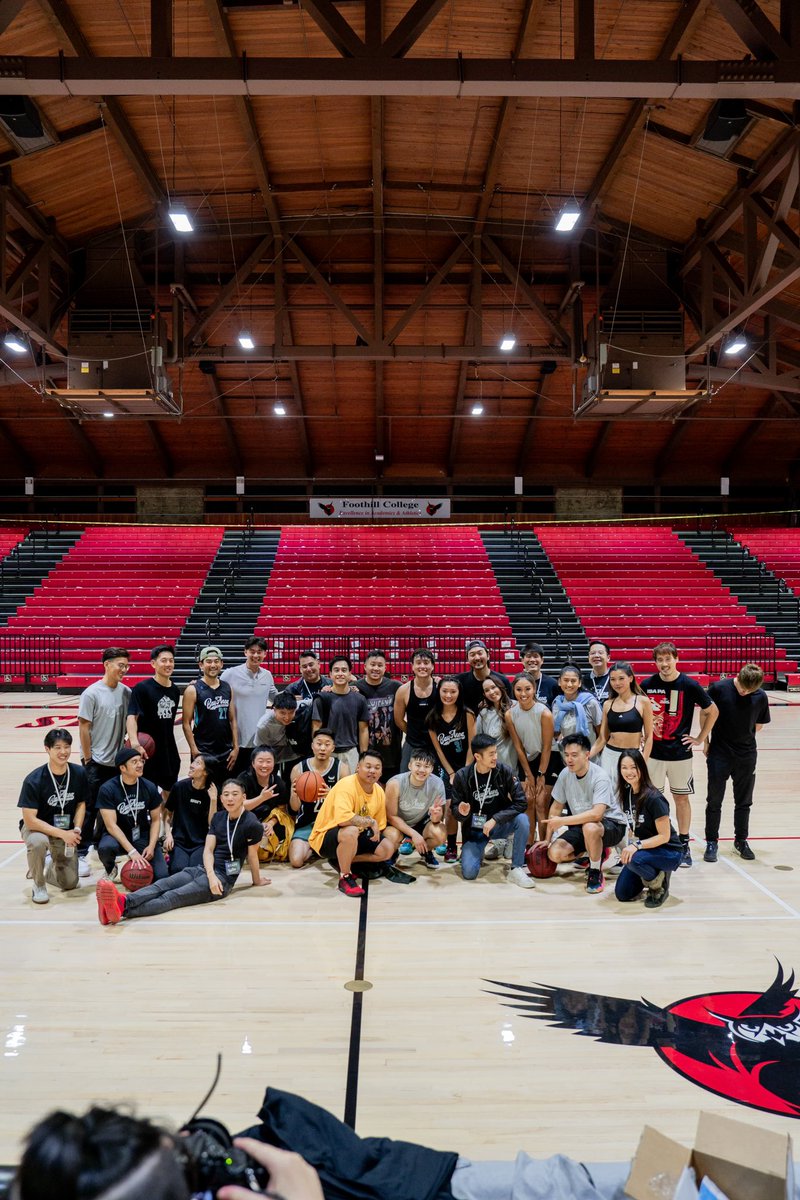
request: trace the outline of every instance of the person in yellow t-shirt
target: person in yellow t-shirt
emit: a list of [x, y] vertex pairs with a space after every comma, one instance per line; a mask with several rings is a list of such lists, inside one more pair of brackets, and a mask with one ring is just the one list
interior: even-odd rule
[[355, 773], [340, 780], [327, 794], [316, 818], [309, 840], [310, 845], [320, 856], [338, 864], [340, 875], [338, 887], [347, 896], [361, 896], [365, 892], [352, 870], [353, 863], [371, 864], [379, 869], [381, 876], [394, 882], [411, 883], [415, 878], [395, 868], [389, 861], [395, 853], [393, 843], [382, 835], [387, 823], [384, 791], [378, 782], [383, 766], [377, 752], [367, 750], [360, 753]]

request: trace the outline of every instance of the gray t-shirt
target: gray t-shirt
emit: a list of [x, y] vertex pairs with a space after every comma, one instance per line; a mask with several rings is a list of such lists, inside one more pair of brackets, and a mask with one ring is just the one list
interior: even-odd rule
[[277, 693], [272, 673], [261, 667], [256, 675], [252, 674], [245, 662], [234, 667], [226, 668], [222, 673], [220, 678], [231, 686], [233, 693], [240, 748], [254, 748], [257, 725]]
[[578, 816], [586, 812], [599, 803], [607, 805], [603, 817], [625, 825], [625, 818], [618, 799], [613, 791], [609, 775], [600, 767], [590, 762], [586, 774], [580, 778], [566, 768], [561, 771], [553, 788], [552, 799], [567, 806], [571, 816]]
[[122, 747], [126, 732], [126, 721], [131, 691], [129, 687], [121, 683], [111, 689], [102, 679], [87, 687], [82, 693], [79, 702], [78, 716], [91, 722], [91, 736], [92, 760], [105, 766], [113, 766], [116, 753]]
[[409, 771], [395, 777], [399, 788], [398, 797], [398, 813], [402, 820], [413, 826], [423, 819], [435, 803], [445, 804], [445, 789], [442, 780], [433, 774], [429, 776], [421, 787], [414, 786]]

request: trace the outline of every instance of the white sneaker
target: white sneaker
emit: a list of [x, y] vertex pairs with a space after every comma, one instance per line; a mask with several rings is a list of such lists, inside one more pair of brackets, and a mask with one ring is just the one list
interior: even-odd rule
[[86, 878], [91, 876], [91, 869], [87, 857], [79, 857], [78, 866], [79, 878]]
[[507, 860], [511, 860], [513, 856], [514, 835], [513, 834], [505, 840], [503, 851], [503, 857]]
[[494, 840], [490, 840], [484, 854], [484, 861], [494, 861], [498, 860], [500, 856], [502, 843]]
[[621, 873], [623, 866], [621, 858], [621, 846], [617, 845], [611, 848], [609, 857], [602, 866], [603, 873], [607, 876], [617, 876]]
[[32, 890], [32, 899], [35, 904], [44, 904], [48, 903], [50, 898], [46, 886], [34, 886]]
[[116, 863], [112, 868], [110, 872], [104, 872], [104, 880], [112, 882], [117, 880], [119, 872]]
[[535, 887], [535, 881], [525, 867], [519, 866], [511, 869], [507, 876], [507, 882], [512, 883], [522, 888], [531, 889]]

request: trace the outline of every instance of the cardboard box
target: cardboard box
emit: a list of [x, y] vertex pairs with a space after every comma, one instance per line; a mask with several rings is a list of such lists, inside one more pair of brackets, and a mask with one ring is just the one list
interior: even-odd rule
[[634, 1200], [680, 1200], [697, 1194], [688, 1167], [693, 1170], [698, 1185], [707, 1175], [730, 1200], [794, 1200], [794, 1186], [791, 1137], [787, 1134], [780, 1134], [703, 1111], [699, 1117], [694, 1148], [688, 1149], [648, 1125], [644, 1128], [626, 1185], [626, 1194]]

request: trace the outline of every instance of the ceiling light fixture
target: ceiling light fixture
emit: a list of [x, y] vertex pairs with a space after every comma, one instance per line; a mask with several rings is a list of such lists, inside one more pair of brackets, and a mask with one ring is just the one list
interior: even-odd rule
[[748, 340], [746, 336], [743, 332], [735, 332], [730, 334], [723, 344], [723, 353], [730, 355], [738, 354], [747, 349], [748, 345]]
[[115, 414], [113, 411], [104, 411], [103, 414], [102, 414], [104, 418], [114, 418]]
[[561, 232], [569, 232], [574, 229], [581, 215], [580, 207], [575, 200], [569, 200], [563, 207], [558, 215], [555, 226], [556, 231]]
[[185, 209], [178, 207], [174, 207], [169, 210], [169, 217], [176, 231], [182, 233], [189, 233], [193, 232], [194, 227]]
[[250, 351], [255, 350], [255, 343], [250, 333], [243, 331], [238, 335], [238, 341], [240, 346], [243, 350]]
[[12, 332], [8, 332], [4, 339], [4, 346], [15, 353], [20, 354], [27, 353], [28, 348], [18, 335]]
[[471, 410], [471, 414], [474, 416], [478, 416], [482, 415], [484, 411], [484, 407], [482, 403], [473, 403]]
[[499, 345], [500, 350], [504, 352], [510, 352], [516, 347], [516, 336], [511, 332], [507, 332], [502, 335]]
[[279, 401], [274, 404], [273, 410], [275, 415], [282, 417], [286, 415], [286, 409], [284, 403]]

